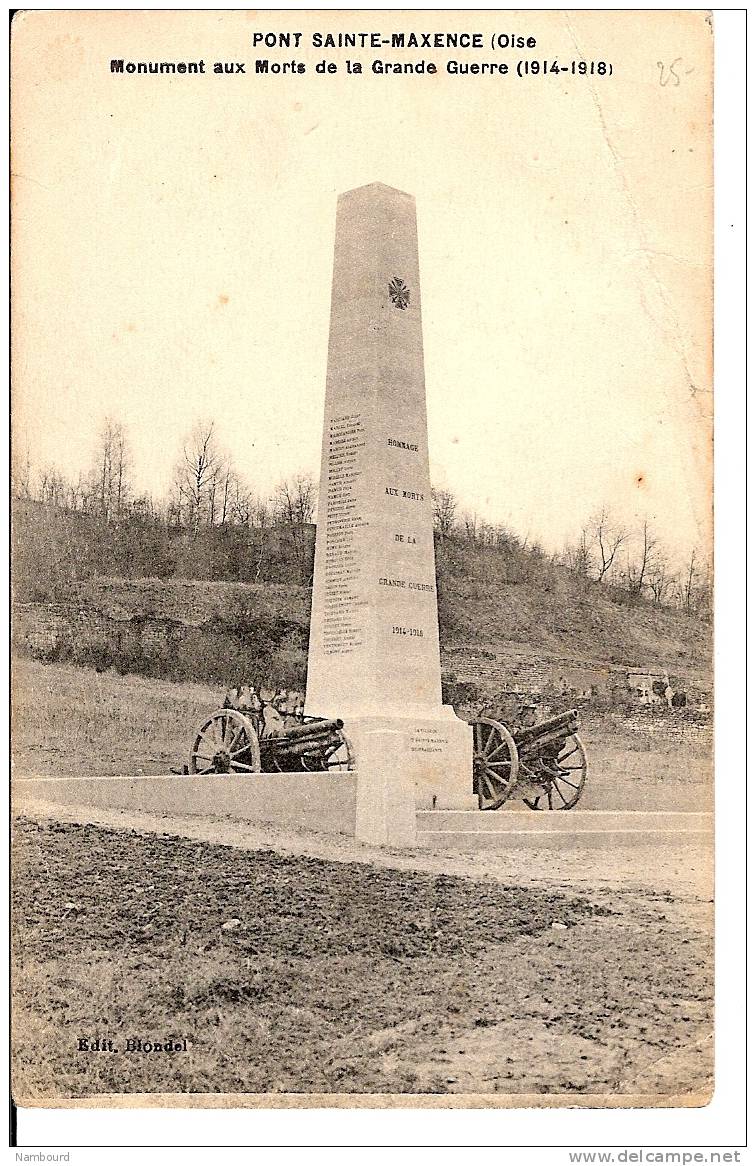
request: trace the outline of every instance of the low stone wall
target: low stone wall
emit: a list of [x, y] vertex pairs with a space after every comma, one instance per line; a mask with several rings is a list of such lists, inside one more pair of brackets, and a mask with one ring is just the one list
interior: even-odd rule
[[619, 665], [581, 665], [567, 658], [553, 657], [547, 659], [537, 654], [527, 645], [511, 642], [504, 649], [499, 645], [488, 648], [477, 645], [452, 645], [442, 649], [442, 665], [460, 682], [471, 682], [488, 691], [508, 690], [537, 693], [552, 689], [563, 690], [587, 697], [593, 692], [609, 693], [614, 686], [623, 686], [627, 670]]
[[357, 774], [350, 772], [335, 774], [257, 774], [252, 777], [212, 776], [181, 777], [175, 776], [84, 778], [41, 778], [16, 780], [12, 784], [12, 805], [15, 813], [22, 813], [36, 801], [60, 806], [82, 806], [162, 814], [167, 818], [194, 815], [240, 821], [274, 823], [281, 826], [300, 827], [355, 836]]
[[[132, 614], [112, 603], [101, 608], [61, 604], [15, 604], [12, 635], [16, 646], [34, 656], [46, 657], [66, 646], [79, 652], [102, 650], [105, 656], [143, 656], [159, 663], [171, 660], [177, 651], [192, 649], [200, 660], [222, 641], [205, 612], [201, 619], [198, 606], [189, 604], [183, 620], [155, 612], [140, 611]], [[564, 692], [568, 699], [581, 700], [598, 695], [610, 700], [612, 692], [624, 693], [628, 664], [582, 663], [563, 657], [537, 655], [527, 643], [512, 641], [505, 644], [450, 644], [441, 646], [441, 662], [444, 675], [458, 683], [475, 685], [484, 697], [508, 691], [525, 693]], [[305, 669], [303, 646], [280, 644], [278, 650], [280, 664], [286, 665], [293, 676]], [[710, 693], [692, 676], [677, 671], [678, 682], [686, 689], [691, 704], [710, 699]], [[281, 609], [285, 609], [285, 597], [280, 598]]]
[[27, 649], [33, 654], [48, 654], [62, 645], [83, 648], [100, 646], [107, 647], [116, 652], [135, 647], [159, 652], [191, 631], [195, 625], [163, 617], [131, 616], [127, 614], [119, 618], [89, 608], [81, 609], [61, 604], [16, 604], [13, 615], [13, 637], [16, 645]]
[[240, 677], [293, 687], [301, 686], [306, 670], [306, 631], [296, 623], [261, 624], [258, 628], [224, 624], [219, 617], [209, 617], [202, 622], [153, 614], [107, 612], [61, 604], [17, 604], [14, 610], [13, 643], [15, 650], [38, 660], [71, 662], [103, 670], [113, 667], [121, 672], [177, 680], [197, 680], [224, 687]]
[[[442, 666], [446, 676], [458, 683], [475, 685], [484, 696], [508, 691], [521, 694], [563, 693], [568, 700], [580, 701], [598, 697], [610, 704], [634, 700], [627, 684], [628, 673], [635, 667], [629, 663], [583, 662], [556, 655], [545, 656], [535, 653], [529, 645], [512, 640], [504, 645], [456, 644], [442, 647]], [[670, 666], [669, 672], [674, 675], [676, 685], [686, 692], [690, 705], [711, 701], [711, 686], [689, 671]], [[664, 670], [663, 661], [656, 668], [661, 674]]]
[[453, 645], [442, 649], [442, 663], [444, 670], [452, 673], [459, 682], [475, 684], [490, 690], [523, 687], [529, 691], [544, 688], [553, 681], [553, 665], [530, 653], [513, 648], [505, 654], [500, 648], [488, 649], [472, 645]]

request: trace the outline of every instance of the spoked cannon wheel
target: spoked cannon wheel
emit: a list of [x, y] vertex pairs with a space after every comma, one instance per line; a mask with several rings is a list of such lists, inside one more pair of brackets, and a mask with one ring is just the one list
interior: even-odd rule
[[473, 736], [473, 789], [478, 797], [480, 810], [492, 810], [500, 808], [508, 799], [517, 782], [519, 766], [517, 748], [512, 736], [504, 725], [490, 718], [481, 717], [472, 722]]
[[314, 750], [310, 753], [303, 754], [301, 758], [303, 769], [309, 772], [323, 772], [332, 770], [341, 771], [346, 771], [354, 769], [354, 756], [350, 741], [342, 731], [338, 729], [337, 733], [339, 740], [328, 744], [324, 749]]
[[253, 722], [242, 713], [234, 709], [223, 709], [215, 712], [203, 724], [199, 730], [191, 751], [189, 766], [189, 773], [202, 775], [209, 774], [260, 773], [260, 752], [258, 738]]
[[575, 733], [567, 737], [558, 754], [550, 760], [542, 759], [537, 779], [543, 786], [543, 792], [532, 798], [523, 798], [527, 806], [534, 810], [568, 810], [574, 808], [582, 795], [587, 773], [587, 758], [585, 749], [579, 735]]

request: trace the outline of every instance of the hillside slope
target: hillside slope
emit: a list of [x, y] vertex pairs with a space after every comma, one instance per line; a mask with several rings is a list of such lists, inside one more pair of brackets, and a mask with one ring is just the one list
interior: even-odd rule
[[705, 679], [711, 672], [711, 626], [684, 612], [635, 601], [623, 594], [544, 561], [530, 579], [514, 583], [510, 578], [507, 557], [471, 547], [441, 549], [438, 558], [439, 608], [442, 643], [448, 646], [463, 645], [498, 651], [507, 648], [516, 655], [521, 649], [547, 660], [572, 661], [576, 666], [611, 665], [626, 667], [666, 668]]
[[[443, 671], [449, 682], [471, 683], [488, 695], [508, 687], [525, 690], [558, 687], [579, 692], [590, 687], [611, 690], [631, 667], [668, 672], [690, 691], [708, 694], [711, 689], [711, 627], [678, 611], [627, 601], [610, 590], [544, 561], [530, 578], [512, 579], [515, 564], [504, 554], [458, 544], [439, 546], [437, 569]], [[282, 584], [246, 584], [174, 579], [131, 579], [98, 577], [68, 585], [57, 604], [17, 606], [17, 639], [31, 648], [32, 655], [114, 665], [126, 671], [219, 682], [241, 671], [270, 671], [284, 683], [301, 684], [305, 679], [311, 593], [308, 587]]]

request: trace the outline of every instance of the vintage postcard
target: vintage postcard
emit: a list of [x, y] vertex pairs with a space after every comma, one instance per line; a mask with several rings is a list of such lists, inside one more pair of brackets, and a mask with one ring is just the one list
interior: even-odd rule
[[712, 669], [713, 23], [705, 11], [21, 11], [12, 24], [13, 527], [13, 1094], [18, 1106], [415, 1107], [703, 1107], [714, 1091]]

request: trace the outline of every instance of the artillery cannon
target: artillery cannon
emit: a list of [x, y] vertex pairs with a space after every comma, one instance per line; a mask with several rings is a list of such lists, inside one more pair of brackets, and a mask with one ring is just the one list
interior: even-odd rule
[[254, 688], [230, 690], [223, 707], [212, 713], [199, 727], [192, 746], [188, 769], [191, 774], [249, 774], [265, 772], [322, 772], [353, 769], [354, 761], [351, 745], [343, 732], [343, 720], [305, 716], [300, 702], [292, 709], [285, 707], [285, 699], [263, 689], [258, 696]]
[[540, 722], [521, 726], [512, 732], [499, 720], [482, 715], [470, 722], [473, 729], [473, 788], [478, 797], [480, 809], [487, 810], [499, 809], [512, 798], [522, 798], [532, 810], [548, 809], [568, 810], [575, 807], [583, 791], [587, 772], [586, 751], [578, 734], [579, 718], [578, 711], [573, 709]]
[[[288, 701], [288, 693], [262, 689], [259, 694], [253, 687], [230, 689], [223, 707], [212, 713], [197, 730], [187, 769], [190, 774], [251, 774], [275, 772], [324, 772], [354, 769], [354, 756], [341, 720], [306, 716], [301, 702]], [[574, 709], [537, 723], [521, 724], [512, 733], [501, 720], [482, 715], [470, 722], [473, 734], [473, 788], [482, 811], [500, 809], [509, 799], [522, 798], [530, 809], [573, 809], [581, 797], [587, 773], [587, 757], [578, 733], [579, 715]]]

